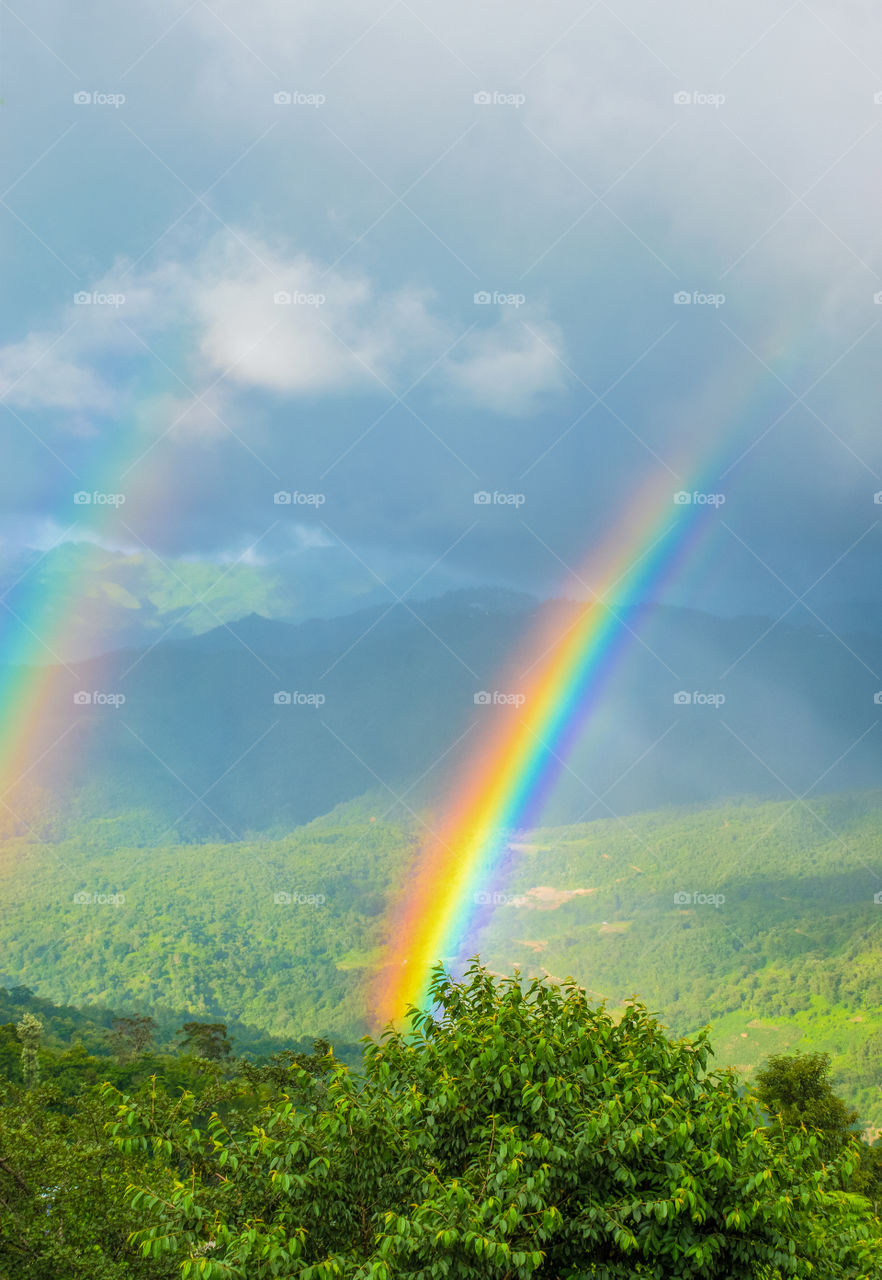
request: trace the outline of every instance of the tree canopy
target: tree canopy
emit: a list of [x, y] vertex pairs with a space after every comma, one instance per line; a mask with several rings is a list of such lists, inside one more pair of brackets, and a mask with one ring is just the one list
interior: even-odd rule
[[205, 1096], [166, 1097], [154, 1084], [130, 1097], [108, 1089], [117, 1111], [111, 1134], [122, 1159], [142, 1161], [145, 1172], [132, 1204], [148, 1221], [133, 1236], [144, 1255], [208, 1280], [260, 1280], [269, 1277], [485, 1280], [655, 1277], [781, 1280], [785, 1277], [861, 1280], [882, 1277], [882, 1229], [865, 1199], [845, 1189], [857, 1160], [846, 1150], [825, 1164], [815, 1133], [770, 1127], [733, 1072], [710, 1070], [708, 1035], [676, 1040], [635, 1000], [618, 1020], [593, 1005], [577, 984], [497, 979], [476, 962], [461, 983], [436, 970], [431, 991], [433, 1014], [412, 1010], [407, 1026], [366, 1044], [363, 1076], [352, 1072], [329, 1053], [291, 1063], [288, 1082], [254, 1104], [228, 1088], [209, 1115]]

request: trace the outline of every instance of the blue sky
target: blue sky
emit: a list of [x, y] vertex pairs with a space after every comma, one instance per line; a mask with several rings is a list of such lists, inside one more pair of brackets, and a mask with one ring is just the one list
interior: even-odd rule
[[[96, 540], [113, 553], [158, 556], [164, 566], [242, 561], [297, 581], [298, 613], [329, 612], [412, 588], [418, 593], [488, 582], [534, 591], [580, 590], [574, 569], [648, 474], [667, 468], [672, 492], [706, 483], [727, 495], [705, 555], [669, 598], [723, 610], [780, 612], [807, 589], [814, 607], [877, 596], [882, 439], [879, 427], [882, 272], [878, 218], [882, 101], [882, 14], [870, 3], [570, 3], [298, 3], [146, 0], [136, 11], [106, 3], [3, 5], [3, 314], [0, 328], [2, 571], [65, 541]], [[124, 504], [74, 504], [75, 492], [125, 494]], [[475, 504], [475, 491], [524, 495], [521, 502]], [[323, 498], [274, 504], [278, 491]]]

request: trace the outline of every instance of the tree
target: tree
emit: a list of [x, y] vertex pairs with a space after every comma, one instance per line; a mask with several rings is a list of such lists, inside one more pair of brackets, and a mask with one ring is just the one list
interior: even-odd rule
[[856, 1150], [858, 1165], [852, 1172], [849, 1185], [869, 1199], [877, 1213], [882, 1202], [882, 1146], [862, 1141], [857, 1132], [858, 1114], [834, 1093], [830, 1081], [831, 1068], [829, 1055], [824, 1052], [788, 1055], [773, 1055], [756, 1077], [756, 1094], [763, 1108], [786, 1129], [811, 1128], [819, 1133], [819, 1154], [822, 1159], [832, 1159], [850, 1149]]
[[152, 1042], [156, 1029], [155, 1019], [148, 1016], [135, 1016], [133, 1017], [115, 1017], [112, 1022], [112, 1027], [108, 1035], [111, 1044], [120, 1061], [124, 1062], [133, 1057], [138, 1057], [148, 1049]]
[[191, 1050], [196, 1056], [217, 1061], [230, 1057], [232, 1045], [227, 1036], [227, 1028], [225, 1023], [210, 1024], [197, 1021], [186, 1022], [178, 1033], [183, 1036], [182, 1045]]
[[834, 1157], [854, 1138], [859, 1114], [835, 1095], [830, 1082], [830, 1056], [824, 1052], [789, 1055], [775, 1055], [769, 1058], [765, 1067], [756, 1075], [756, 1095], [762, 1107], [772, 1115], [777, 1116], [783, 1125], [792, 1129], [802, 1125], [819, 1133], [821, 1154], [826, 1157]]
[[[105, 1105], [92, 1089], [75, 1098], [63, 1096], [54, 1084], [42, 1084], [24, 1093], [0, 1081], [0, 1277], [4, 1280], [172, 1280], [181, 1273], [172, 1261], [143, 1258], [128, 1240], [142, 1221], [130, 1206], [126, 1188], [143, 1174], [143, 1164], [116, 1151], [103, 1132], [107, 1117]], [[174, 1176], [154, 1163], [151, 1176], [171, 1186]]]
[[292, 1071], [296, 1068], [313, 1076], [324, 1076], [331, 1072], [336, 1062], [332, 1047], [327, 1040], [320, 1038], [314, 1040], [312, 1054], [290, 1050], [273, 1054], [261, 1065], [243, 1062], [242, 1067], [242, 1078], [256, 1087], [269, 1084], [282, 1091], [290, 1085], [292, 1078]]
[[25, 1089], [31, 1089], [37, 1085], [39, 1078], [39, 1072], [38, 1051], [43, 1031], [43, 1025], [35, 1016], [29, 1013], [25, 1013], [15, 1027], [22, 1046], [21, 1057], [21, 1068]]
[[495, 979], [475, 961], [462, 983], [436, 969], [431, 988], [432, 1016], [411, 1009], [407, 1028], [367, 1042], [363, 1077], [336, 1062], [319, 1071], [292, 1066], [286, 1094], [261, 1106], [243, 1097], [225, 1102], [204, 1122], [204, 1098], [162, 1102], [154, 1088], [118, 1100], [113, 1136], [123, 1154], [161, 1150], [168, 1166], [188, 1170], [171, 1192], [151, 1178], [134, 1193], [133, 1207], [151, 1220], [136, 1236], [148, 1257], [179, 1260], [185, 1280], [263, 1280], [273, 1275], [314, 1279], [502, 1280], [649, 1277], [660, 1280], [781, 1280], [785, 1277], [866, 1280], [882, 1277], [882, 1227], [863, 1198], [840, 1189], [846, 1155], [828, 1169], [819, 1165], [815, 1135], [769, 1130], [732, 1071], [708, 1071], [708, 1035], [677, 1041], [635, 1000], [618, 1019], [591, 1005], [577, 984]]

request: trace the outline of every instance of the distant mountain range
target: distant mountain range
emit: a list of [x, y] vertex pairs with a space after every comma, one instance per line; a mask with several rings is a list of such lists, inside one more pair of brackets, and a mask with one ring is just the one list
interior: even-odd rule
[[[42, 713], [30, 746], [31, 760], [40, 759], [14, 797], [16, 813], [55, 831], [61, 812], [103, 818], [137, 809], [150, 813], [154, 838], [235, 839], [248, 832], [289, 830], [370, 789], [413, 806], [443, 801], [452, 777], [493, 716], [518, 712], [474, 701], [480, 692], [517, 692], [519, 675], [509, 662], [542, 608], [532, 598], [500, 591], [463, 591], [421, 603], [375, 607], [342, 617], [291, 624], [254, 614], [190, 638], [173, 639], [46, 671]], [[814, 787], [826, 791], [877, 785], [881, 777], [882, 637], [868, 630], [835, 634], [820, 624], [798, 626], [759, 617], [720, 618], [692, 610], [660, 607], [643, 614], [625, 615], [611, 672], [548, 808], [547, 821], [562, 823], [744, 794], [785, 797]]]
[[[265, 617], [298, 623], [317, 615], [333, 617], [387, 600], [391, 592], [408, 592], [418, 571], [409, 564], [383, 565], [382, 581], [344, 547], [324, 544], [312, 532], [302, 546], [263, 560], [258, 549], [225, 558], [162, 557], [133, 537], [131, 547], [115, 550], [90, 541], [61, 541], [45, 550], [9, 547], [0, 537], [0, 597], [6, 607], [0, 613], [0, 652], [25, 654], [23, 661], [52, 662], [52, 652], [39, 639], [60, 640], [58, 655], [66, 661], [82, 661], [113, 649], [145, 647], [168, 638], [183, 639], [232, 622], [253, 611]], [[422, 583], [424, 596], [436, 595], [455, 584], [441, 566]], [[39, 601], [41, 625], [34, 631], [29, 611], [33, 601]]]

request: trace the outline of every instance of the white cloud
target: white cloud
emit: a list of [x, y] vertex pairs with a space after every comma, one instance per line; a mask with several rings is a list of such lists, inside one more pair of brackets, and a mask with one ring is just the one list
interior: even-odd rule
[[457, 349], [457, 355], [446, 363], [445, 376], [454, 395], [478, 407], [501, 413], [520, 416], [533, 412], [544, 395], [561, 390], [565, 383], [565, 370], [562, 362], [562, 339], [557, 327], [549, 323], [529, 324], [518, 319], [503, 318], [490, 328], [472, 335]]
[[92, 411], [102, 413], [110, 409], [114, 401], [113, 392], [102, 376], [82, 357], [84, 344], [81, 335], [72, 330], [66, 334], [63, 329], [57, 333], [32, 333], [19, 342], [0, 347], [0, 399], [11, 406], [23, 409], [49, 409], [73, 412], [78, 415]]
[[306, 255], [284, 256], [259, 245], [259, 262], [230, 238], [223, 237], [220, 253], [210, 253], [197, 266], [188, 284], [189, 306], [197, 327], [199, 352], [207, 372], [223, 376], [228, 383], [292, 395], [340, 392], [355, 385], [368, 390], [396, 381], [400, 370], [432, 352], [444, 338], [444, 327], [429, 313], [427, 295], [409, 289], [382, 291], [364, 275], [323, 270], [321, 264]]
[[[438, 395], [502, 413], [526, 414], [541, 395], [564, 385], [561, 332], [548, 321], [528, 323], [508, 314], [457, 344], [453, 355], [432, 368], [454, 340], [454, 325], [434, 313], [431, 293], [408, 286], [384, 289], [363, 273], [330, 270], [306, 254], [287, 255], [240, 233], [221, 232], [195, 257], [169, 259], [153, 269], [129, 275], [125, 304], [116, 309], [69, 306], [60, 314], [58, 331], [36, 334], [0, 350], [0, 378], [9, 391], [10, 402], [29, 407], [96, 415], [133, 414], [147, 435], [214, 435], [224, 430], [223, 420], [235, 412], [236, 395], [256, 390], [291, 397], [400, 392], [427, 372]], [[121, 371], [132, 360], [144, 370], [157, 371], [170, 390], [155, 394], [139, 393], [130, 405]], [[123, 265], [118, 263], [95, 290], [110, 290]]]
[[[233, 390], [255, 389], [293, 396], [379, 391], [417, 378], [450, 342], [449, 327], [431, 312], [431, 293], [406, 286], [384, 290], [362, 273], [329, 270], [308, 255], [275, 252], [251, 237], [249, 252], [244, 234], [220, 232], [198, 256], [173, 258], [129, 278], [125, 302], [117, 308], [69, 305], [60, 312], [56, 331], [46, 330], [0, 348], [0, 393], [12, 406], [85, 414], [127, 411], [120, 362], [134, 359], [145, 369], [168, 367], [162, 378], [173, 390], [157, 396], [141, 396], [134, 411], [146, 428], [163, 430], [172, 425], [204, 434], [215, 429]], [[94, 286], [97, 293], [111, 290], [123, 264]]]

